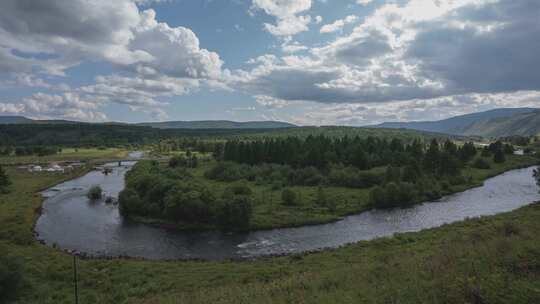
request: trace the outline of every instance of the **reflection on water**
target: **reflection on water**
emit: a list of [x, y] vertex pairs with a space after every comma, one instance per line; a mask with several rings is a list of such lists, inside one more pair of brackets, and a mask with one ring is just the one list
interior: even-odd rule
[[126, 256], [153, 259], [213, 259], [244, 258], [276, 254], [296, 253], [340, 246], [344, 244], [384, 236], [388, 236], [398, 232], [410, 232], [434, 227], [468, 218], [510, 211], [540, 199], [537, 188], [532, 177], [533, 168], [514, 170], [486, 181], [484, 186], [446, 197], [440, 201], [419, 205], [407, 209], [375, 210], [348, 217], [338, 222], [322, 225], [241, 233], [226, 233], [214, 231], [204, 232], [188, 232], [172, 231], [132, 222], [121, 217], [116, 206], [108, 205], [103, 202], [90, 202], [85, 195], [89, 188], [94, 185], [101, 185], [106, 195], [116, 197], [124, 185], [124, 175], [132, 164], [125, 162], [122, 167], [114, 167], [112, 174], [106, 176], [99, 172], [91, 172], [84, 176], [57, 186], [44, 192], [46, 199], [43, 206], [43, 213], [38, 220], [36, 227], [38, 238], [49, 245], [56, 244], [62, 249], [79, 251], [86, 254], [100, 256]]

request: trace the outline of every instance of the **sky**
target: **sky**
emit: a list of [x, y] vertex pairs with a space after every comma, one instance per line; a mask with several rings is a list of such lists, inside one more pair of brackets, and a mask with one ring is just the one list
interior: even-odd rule
[[276, 120], [303, 125], [339, 125], [362, 126], [388, 121], [434, 120], [462, 114], [504, 107], [540, 107], [540, 0], [183, 0], [1, 0], [0, 5], [0, 115], [19, 115], [39, 119], [64, 119], [93, 122], [114, 121], [127, 122], [218, 119], [241, 121]]

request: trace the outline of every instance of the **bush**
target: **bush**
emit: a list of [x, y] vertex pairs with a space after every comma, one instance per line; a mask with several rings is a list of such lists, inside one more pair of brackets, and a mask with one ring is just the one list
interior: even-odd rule
[[94, 186], [90, 188], [87, 194], [87, 197], [91, 200], [98, 200], [102, 198], [102, 188], [99, 186]]
[[483, 158], [478, 158], [473, 162], [472, 166], [473, 168], [482, 169], [486, 169], [484, 170], [491, 169], [491, 167], [490, 163]]
[[370, 195], [370, 201], [372, 205], [376, 208], [406, 207], [410, 205], [415, 202], [418, 196], [418, 191], [414, 184], [408, 183], [397, 183], [391, 182], [382, 187], [378, 186], [371, 190]]
[[11, 184], [11, 182], [8, 176], [5, 172], [1, 165], [0, 167], [0, 193], [4, 193], [8, 191], [8, 188]]
[[187, 167], [187, 159], [182, 155], [178, 155], [180, 156], [175, 156], [170, 159], [168, 163], [169, 167], [173, 168], [182, 167]]
[[506, 161], [506, 157], [504, 151], [501, 149], [497, 149], [494, 154], [493, 161], [496, 163], [504, 163]]
[[22, 263], [19, 259], [13, 257], [7, 254], [7, 250], [0, 248], [0, 303], [4, 303], [12, 300], [16, 297], [18, 289], [19, 289], [22, 283], [23, 276], [22, 273], [23, 268]]
[[315, 200], [315, 204], [322, 207], [326, 207], [328, 204], [328, 200], [323, 188], [322, 187], [318, 187], [316, 196]]
[[243, 229], [248, 228], [251, 220], [252, 214], [252, 197], [245, 195], [235, 195], [232, 197], [225, 197], [222, 202], [221, 207], [218, 212], [218, 219], [222, 227], [226, 228]]
[[293, 206], [297, 204], [297, 197], [296, 193], [292, 190], [288, 188], [287, 188], [282, 191], [282, 196], [281, 194], [283, 204], [289, 206]]

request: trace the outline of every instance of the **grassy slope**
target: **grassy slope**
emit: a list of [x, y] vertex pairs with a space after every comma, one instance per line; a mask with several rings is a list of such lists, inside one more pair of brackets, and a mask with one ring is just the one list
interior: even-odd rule
[[[352, 245], [336, 250], [314, 254], [240, 262], [161, 262], [126, 260], [85, 260], [79, 262], [81, 303], [332, 303], [539, 303], [540, 297], [540, 205], [536, 204], [507, 214], [458, 223], [418, 233], [410, 233]], [[17, 173], [10, 169], [14, 182], [12, 194], [0, 195], [0, 245], [6, 245], [11, 254], [23, 258], [25, 265], [25, 283], [18, 303], [73, 303], [71, 257], [54, 249], [39, 244], [33, 240], [32, 228], [41, 199], [35, 192], [60, 181], [59, 175], [41, 175], [37, 178], [27, 173]]]
[[[281, 190], [272, 190], [271, 185], [257, 185], [253, 182], [246, 182], [252, 188], [255, 205], [250, 229], [266, 229], [324, 223], [337, 220], [346, 215], [362, 212], [369, 209], [369, 193], [371, 189], [356, 189], [337, 187], [325, 187], [324, 190], [328, 201], [337, 203], [335, 210], [318, 206], [315, 202], [318, 187], [291, 187], [299, 196], [300, 203], [296, 206], [286, 206], [282, 204], [281, 195]], [[448, 193], [459, 192], [482, 184], [485, 179], [509, 170], [534, 165], [538, 161], [535, 157], [521, 156], [508, 156], [507, 162], [500, 164], [491, 163], [492, 169], [486, 170], [467, 168], [464, 172], [464, 176], [471, 176], [473, 183], [464, 185], [452, 186]], [[206, 183], [218, 196], [230, 183], [209, 180], [204, 177], [204, 172], [212, 166], [215, 162], [201, 162], [199, 168], [190, 171], [201, 183]], [[201, 229], [216, 228], [199, 225], [189, 225], [169, 223], [165, 221], [135, 217], [134, 219], [142, 222], [173, 225], [180, 229]], [[378, 173], [384, 174], [386, 168], [380, 167], [371, 170]]]
[[486, 137], [496, 137], [516, 135], [526, 136], [530, 136], [534, 135], [540, 131], [540, 111], [534, 111], [536, 112], [518, 114], [505, 118], [497, 118], [478, 122], [468, 127], [464, 132], [465, 135], [478, 135]]

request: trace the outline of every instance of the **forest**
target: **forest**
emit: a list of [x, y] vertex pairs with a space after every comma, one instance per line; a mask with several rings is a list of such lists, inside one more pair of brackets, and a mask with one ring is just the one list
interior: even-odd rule
[[[154, 161], [139, 162], [126, 176], [126, 188], [120, 195], [119, 204], [124, 215], [166, 220], [227, 229], [249, 229], [254, 207], [260, 200], [254, 198], [252, 187], [270, 187], [270, 191], [279, 192], [282, 205], [292, 208], [301, 208], [299, 187], [317, 188], [312, 196], [313, 205], [333, 211], [337, 205], [327, 194], [329, 187], [355, 190], [364, 189], [369, 191], [369, 203], [371, 208], [406, 207], [422, 201], [436, 199], [450, 192], [452, 187], [473, 184], [472, 178], [461, 173], [469, 167], [487, 171], [493, 163], [503, 163], [515, 149], [509, 144], [495, 142], [480, 150], [471, 141], [459, 145], [450, 140], [439, 142], [436, 138], [426, 143], [418, 138], [407, 143], [397, 138], [390, 139], [374, 137], [348, 137], [336, 138], [320, 136], [295, 137], [242, 140], [235, 139], [213, 145], [214, 160], [204, 162], [204, 171], [201, 177], [191, 174], [202, 162], [191, 152], [171, 158], [167, 164]], [[219, 193], [211, 187], [211, 181], [228, 185]]]

